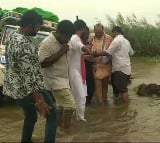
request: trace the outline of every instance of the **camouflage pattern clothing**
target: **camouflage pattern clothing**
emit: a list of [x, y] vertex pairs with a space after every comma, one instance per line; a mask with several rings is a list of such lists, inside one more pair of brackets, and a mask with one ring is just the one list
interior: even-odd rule
[[7, 62], [6, 67], [6, 71], [3, 89], [3, 93], [8, 96], [15, 99], [20, 99], [28, 95], [33, 92], [37, 91], [40, 89], [44, 89], [43, 78], [41, 73], [41, 69], [40, 64], [38, 57], [38, 48], [33, 45], [30, 39], [30, 37], [22, 35], [16, 31], [11, 34], [8, 39], [6, 45], [6, 56]]

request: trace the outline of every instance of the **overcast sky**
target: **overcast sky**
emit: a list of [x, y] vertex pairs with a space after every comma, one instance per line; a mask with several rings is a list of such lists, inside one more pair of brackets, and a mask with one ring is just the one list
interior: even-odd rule
[[131, 16], [133, 12], [137, 17], [139, 19], [145, 17], [149, 23], [153, 24], [157, 21], [160, 21], [160, 19], [158, 19], [157, 15], [160, 14], [160, 0], [0, 0], [0, 6], [2, 9], [6, 9], [10, 10], [15, 8], [18, 7], [24, 7], [29, 8], [38, 7], [48, 11], [50, 11], [56, 14], [57, 14], [61, 21], [63, 19], [68, 19], [72, 21], [76, 20], [76, 16], [79, 16], [79, 18], [84, 19], [87, 23], [89, 26], [93, 26], [99, 20], [102, 24], [107, 25], [107, 22], [106, 15], [109, 15], [114, 18], [118, 13], [119, 12], [124, 16]]

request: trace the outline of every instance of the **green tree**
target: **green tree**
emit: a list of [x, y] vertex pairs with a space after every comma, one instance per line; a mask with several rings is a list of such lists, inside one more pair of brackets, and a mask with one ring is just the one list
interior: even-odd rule
[[127, 16], [125, 19], [120, 13], [115, 17], [117, 18], [114, 19], [109, 16], [107, 16], [107, 20], [109, 21], [109, 29], [111, 29], [116, 25], [120, 26], [123, 29], [124, 35], [130, 41], [133, 48], [136, 52], [136, 55], [145, 56], [155, 56], [160, 55], [159, 44], [160, 46], [160, 27], [158, 23], [157, 22], [157, 26], [156, 26], [149, 24], [145, 18], [140, 19], [140, 21], [133, 13], [131, 17]]

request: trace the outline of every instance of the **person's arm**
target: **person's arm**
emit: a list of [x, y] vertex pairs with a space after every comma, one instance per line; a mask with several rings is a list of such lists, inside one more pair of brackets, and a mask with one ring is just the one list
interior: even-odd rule
[[[20, 73], [22, 72], [23, 74], [23, 69], [22, 67], [24, 64], [23, 54], [24, 56], [25, 54], [22, 49], [24, 49], [24, 45], [25, 45], [23, 41], [15, 41], [15, 40], [13, 41], [11, 37], [10, 41], [8, 41], [6, 45], [6, 50], [5, 48], [6, 52], [6, 59], [7, 63], [14, 73]], [[16, 45], [13, 43], [17, 43]]]
[[90, 53], [91, 50], [89, 49], [91, 49], [90, 46], [84, 45], [85, 46], [81, 47], [81, 52], [82, 50], [83, 54], [87, 54]]
[[115, 40], [113, 40], [110, 45], [107, 49], [101, 52], [95, 52], [97, 51], [92, 52], [92, 55], [95, 57], [104, 56], [108, 56], [111, 55], [109, 56], [113, 55], [116, 50], [117, 50], [119, 42]]
[[107, 56], [107, 60], [106, 63], [109, 63], [111, 60], [112, 56], [116, 50], [117, 50], [119, 45], [119, 40], [118, 42], [115, 38], [115, 40], [113, 40], [108, 48], [108, 49], [105, 50], [101, 52], [92, 52], [92, 55], [95, 57], [103, 56]]
[[94, 63], [95, 62], [95, 58], [91, 55], [84, 55], [85, 60], [89, 61]]
[[[37, 56], [36, 52], [35, 55], [31, 55], [31, 51], [30, 49], [32, 48], [30, 44], [26, 43], [25, 43], [23, 39], [15, 41], [15, 40], [11, 39], [11, 42], [8, 43], [6, 48], [6, 52], [8, 61], [7, 63], [12, 70], [18, 75], [19, 75], [20, 80], [18, 81], [20, 86], [23, 85], [23, 87], [27, 90], [25, 91], [30, 91], [30, 93], [33, 97], [35, 101], [35, 105], [37, 108], [40, 114], [45, 117], [49, 114], [50, 114], [49, 110], [50, 108], [41, 95], [39, 91], [40, 88], [36, 77], [38, 76], [36, 71], [38, 71], [33, 68], [34, 65], [36, 68], [37, 64], [33, 65], [31, 62], [33, 58], [32, 56]], [[38, 64], [38, 57], [36, 57], [37, 60], [36, 60]], [[13, 43], [17, 43], [16, 45]]]
[[73, 50], [80, 52], [81, 54], [85, 54], [90, 52], [90, 46], [86, 46], [82, 43], [80, 38], [76, 37], [75, 37], [71, 38], [71, 39], [69, 43], [70, 43], [70, 49]]
[[32, 93], [33, 96], [35, 101], [35, 105], [40, 115], [44, 117], [48, 117], [46, 116], [50, 114], [50, 109], [53, 108], [49, 106], [44, 99], [42, 95], [38, 92], [36, 92]]
[[[31, 91], [30, 93], [33, 97], [35, 101], [35, 105], [40, 115], [46, 118], [50, 113], [50, 108], [51, 108], [47, 103], [43, 97], [40, 92], [41, 89], [44, 88], [43, 85], [40, 65], [37, 53], [38, 51], [34, 53], [32, 53], [34, 55], [31, 55], [31, 52], [29, 49], [34, 48], [29, 44], [24, 43], [24, 44], [19, 45], [21, 46], [17, 54], [19, 55], [17, 64], [19, 68], [21, 73], [22, 83], [26, 88], [27, 91]], [[34, 56], [35, 61], [32, 64], [32, 59], [31, 61], [32, 56]]]
[[[52, 53], [50, 56], [50, 51], [46, 49], [48, 48], [44, 45], [40, 45], [39, 54], [40, 59], [41, 63], [41, 67], [43, 68], [48, 67], [52, 65], [57, 62], [58, 59], [62, 56], [68, 52], [69, 48], [68, 44], [67, 43], [63, 44], [59, 51], [56, 53]], [[43, 54], [43, 58], [42, 56]]]
[[129, 55], [131, 55], [131, 56], [135, 53], [130, 44], [129, 42]]
[[106, 57], [106, 62], [105, 63], [107, 64], [111, 62], [111, 60], [112, 56], [108, 53], [106, 51], [98, 52], [94, 51], [96, 52], [92, 52], [91, 54], [93, 57], [106, 56], [107, 58]]

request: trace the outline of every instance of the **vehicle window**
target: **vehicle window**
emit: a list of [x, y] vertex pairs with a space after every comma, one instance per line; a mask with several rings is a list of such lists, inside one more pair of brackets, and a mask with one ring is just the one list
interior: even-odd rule
[[41, 43], [40, 42], [48, 36], [47, 34], [39, 33], [37, 33], [35, 37], [32, 38], [32, 42], [37, 46]]
[[43, 39], [47, 37], [48, 35], [47, 34], [37, 33], [36, 36], [38, 38], [43, 38]]

